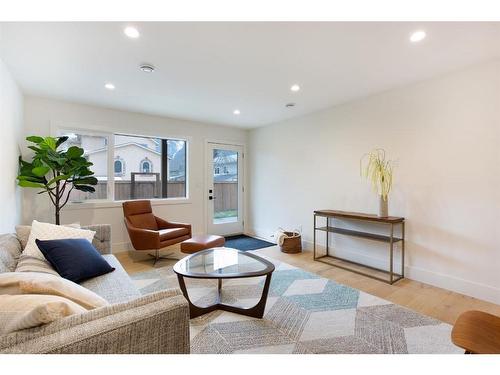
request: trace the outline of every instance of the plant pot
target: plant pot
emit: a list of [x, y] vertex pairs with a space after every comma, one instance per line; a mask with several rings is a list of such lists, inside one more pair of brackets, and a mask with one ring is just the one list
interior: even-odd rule
[[381, 194], [379, 197], [379, 211], [378, 216], [381, 217], [387, 217], [388, 215], [388, 197], [384, 200], [383, 196]]

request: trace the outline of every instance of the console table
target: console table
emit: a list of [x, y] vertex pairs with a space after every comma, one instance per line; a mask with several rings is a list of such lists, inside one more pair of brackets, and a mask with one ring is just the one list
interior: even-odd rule
[[[376, 215], [334, 210], [315, 210], [314, 215], [313, 252], [315, 260], [340, 268], [392, 284], [400, 279], [404, 278], [405, 227], [405, 219], [402, 217], [380, 217]], [[343, 258], [330, 254], [329, 243], [329, 233], [351, 236], [382, 242], [388, 243], [389, 247], [388, 258], [389, 256], [389, 270], [377, 268]], [[387, 225], [389, 230], [388, 234], [379, 234], [342, 228], [335, 225], [335, 219], [362, 221], [368, 223], [377, 223]], [[326, 254], [317, 256], [316, 245], [316, 235], [317, 231], [321, 231], [326, 232]], [[388, 278], [379, 277], [347, 266], [332, 263], [332, 260], [339, 260], [352, 265], [359, 266], [369, 269], [378, 271], [388, 275]], [[399, 273], [394, 271], [394, 257], [395, 245], [400, 243], [401, 259], [401, 269]], [[317, 227], [317, 217], [322, 217], [326, 218], [326, 225]], [[399, 235], [394, 233], [399, 226]]]

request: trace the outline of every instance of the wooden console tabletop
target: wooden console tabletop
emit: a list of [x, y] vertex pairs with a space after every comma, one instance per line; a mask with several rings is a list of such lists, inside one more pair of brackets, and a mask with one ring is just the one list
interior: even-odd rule
[[[315, 260], [337, 267], [392, 284], [400, 279], [404, 278], [404, 251], [405, 219], [401, 217], [387, 216], [389, 217], [381, 217], [372, 214], [333, 210], [314, 210], [314, 223], [313, 242], [314, 246], [313, 251]], [[374, 267], [359, 263], [332, 255], [329, 250], [329, 233], [351, 236], [371, 240], [385, 242], [389, 244], [389, 264], [388, 270]], [[334, 219], [353, 220], [389, 225], [389, 233], [385, 234], [373, 233], [348, 229], [334, 226]], [[332, 263], [327, 259], [334, 260], [339, 260], [346, 263], [381, 272], [388, 275], [388, 279], [379, 277], [373, 275], [354, 268]], [[321, 231], [326, 232], [326, 255], [317, 256], [316, 245], [316, 231]], [[401, 269], [400, 273], [394, 272], [394, 252], [396, 243], [400, 243], [401, 255]], [[326, 218], [326, 226], [317, 226], [317, 217], [322, 217]], [[395, 233], [395, 226], [400, 226], [400, 233], [397, 237]]]
[[329, 217], [337, 217], [341, 218], [361, 220], [368, 221], [373, 221], [387, 223], [399, 223], [404, 221], [404, 217], [393, 217], [395, 216], [382, 217], [372, 214], [351, 212], [347, 211], [331, 210], [317, 210], [313, 212], [315, 215]]

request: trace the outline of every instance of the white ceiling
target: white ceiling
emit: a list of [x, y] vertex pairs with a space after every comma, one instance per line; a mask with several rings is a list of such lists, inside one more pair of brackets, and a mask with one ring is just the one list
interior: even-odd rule
[[[2, 23], [2, 57], [25, 93], [145, 113], [251, 128], [302, 115], [316, 110], [445, 73], [484, 60], [500, 57], [500, 23], [371, 23], [367, 22], [351, 23], [177, 23], [169, 22], [147, 23]], [[417, 45], [409, 42], [409, 34], [416, 29], [425, 29], [428, 37]], [[137, 40], [130, 39], [122, 33], [126, 25], [135, 25], [141, 34]], [[152, 75], [139, 71], [138, 65], [145, 62], [154, 64], [157, 69]], [[104, 82], [111, 82], [117, 87], [113, 92], [103, 89]], [[293, 94], [289, 89], [293, 83], [301, 84], [301, 91]], [[296, 106], [291, 109], [284, 107], [287, 102], [296, 102]], [[235, 108], [241, 109], [241, 116], [232, 115]]]

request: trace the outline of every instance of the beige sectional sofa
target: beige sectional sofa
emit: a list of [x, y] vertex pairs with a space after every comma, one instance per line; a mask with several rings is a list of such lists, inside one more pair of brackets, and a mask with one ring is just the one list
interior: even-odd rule
[[[114, 272], [85, 281], [81, 285], [91, 290], [107, 300], [110, 305], [92, 310], [82, 314], [70, 316], [45, 325], [0, 336], [0, 353], [114, 353], [118, 354], [133, 353], [189, 353], [189, 310], [187, 302], [178, 290], [167, 290], [142, 296], [139, 292], [126, 272], [110, 250], [110, 225], [98, 225], [86, 227], [97, 232], [93, 243], [110, 265], [116, 268]], [[22, 250], [21, 241], [13, 234], [0, 235], [0, 273], [14, 271]]]

